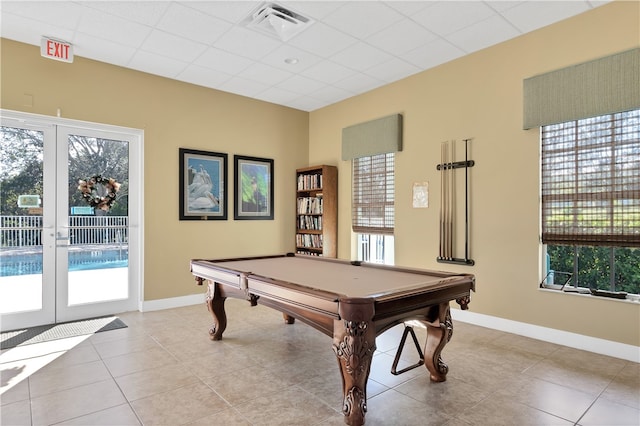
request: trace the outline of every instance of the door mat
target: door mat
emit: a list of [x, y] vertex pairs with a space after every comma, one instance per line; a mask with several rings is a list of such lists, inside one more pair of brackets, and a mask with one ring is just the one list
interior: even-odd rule
[[113, 316], [88, 319], [64, 323], [46, 325], [4, 332], [0, 333], [0, 349], [5, 349], [37, 343], [45, 342], [60, 339], [85, 335], [127, 327], [128, 326], [117, 317]]

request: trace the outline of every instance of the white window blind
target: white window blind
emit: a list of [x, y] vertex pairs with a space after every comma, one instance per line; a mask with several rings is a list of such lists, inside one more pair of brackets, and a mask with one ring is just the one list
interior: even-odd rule
[[640, 109], [562, 123], [542, 126], [542, 239], [544, 243], [554, 244], [625, 246], [640, 246]]
[[394, 153], [388, 153], [353, 159], [352, 178], [352, 228], [354, 232], [360, 233], [392, 235], [394, 231], [394, 201], [395, 195], [394, 180]]

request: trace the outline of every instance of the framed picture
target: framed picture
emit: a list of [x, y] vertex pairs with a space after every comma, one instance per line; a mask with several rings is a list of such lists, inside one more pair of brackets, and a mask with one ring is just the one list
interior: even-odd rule
[[227, 214], [227, 154], [181, 148], [179, 148], [179, 220], [227, 220]]
[[233, 158], [235, 163], [234, 184], [235, 189], [234, 219], [239, 220], [272, 220], [274, 217], [274, 193], [273, 168], [274, 160], [268, 159], [236, 155]]

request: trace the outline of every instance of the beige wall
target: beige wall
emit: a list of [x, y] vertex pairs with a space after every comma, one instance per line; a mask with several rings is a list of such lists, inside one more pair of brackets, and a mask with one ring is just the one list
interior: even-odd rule
[[[293, 250], [294, 230], [294, 169], [309, 164], [333, 164], [339, 166], [339, 257], [351, 258], [350, 205], [350, 163], [340, 161], [341, 128], [393, 113], [404, 114], [404, 150], [397, 155], [396, 188], [396, 263], [400, 265], [471, 272], [477, 276], [477, 291], [470, 306], [474, 312], [640, 346], [640, 305], [631, 303], [537, 290], [540, 278], [538, 223], [538, 131], [522, 129], [522, 80], [533, 75], [635, 47], [639, 42], [639, 2], [615, 2], [561, 23], [540, 30], [310, 114], [79, 58], [72, 65], [41, 59], [37, 47], [1, 40], [1, 108], [55, 116], [59, 107], [63, 117], [144, 129], [145, 202], [145, 301], [199, 293], [187, 269], [190, 258], [278, 253]], [[177, 208], [179, 146], [229, 153], [231, 190], [233, 153], [275, 159], [275, 221], [233, 221], [232, 198], [227, 222], [179, 222]], [[477, 265], [468, 267], [436, 263], [438, 237], [439, 176], [435, 168], [440, 159], [440, 143], [446, 140], [472, 138], [471, 157], [477, 164], [471, 171], [471, 255]], [[412, 183], [430, 182], [430, 208], [411, 208]]]
[[[146, 301], [180, 296], [202, 292], [189, 272], [189, 259], [281, 253], [294, 250], [295, 169], [308, 165], [308, 113], [146, 74], [77, 57], [72, 65], [41, 58], [39, 48], [2, 39], [1, 58], [1, 108], [53, 116], [60, 109], [61, 117], [144, 129], [144, 272], [145, 276], [144, 297]], [[229, 154], [228, 187], [230, 193], [233, 188], [233, 153], [274, 159], [275, 195], [274, 221], [233, 221], [233, 194], [229, 197], [228, 221], [178, 221], [178, 150], [179, 146]]]
[[[640, 342], [640, 304], [539, 290], [540, 275], [539, 234], [539, 130], [522, 131], [522, 82], [524, 78], [638, 46], [640, 41], [639, 2], [619, 2], [606, 5], [574, 18], [462, 58], [368, 93], [310, 113], [310, 162], [336, 164], [339, 168], [339, 256], [349, 258], [351, 253], [350, 212], [350, 162], [341, 161], [341, 128], [394, 113], [404, 115], [404, 149], [396, 155], [396, 202], [395, 259], [398, 265], [470, 272], [476, 274], [477, 286], [470, 308], [474, 312], [639, 346]], [[472, 267], [436, 263], [438, 254], [440, 178], [435, 166], [440, 162], [441, 141], [457, 139], [459, 155], [463, 155], [462, 141], [471, 137], [471, 157], [477, 164], [470, 170], [471, 190], [471, 257], [477, 264]], [[412, 183], [429, 181], [429, 209], [412, 209]], [[463, 245], [456, 257], [464, 257]]]

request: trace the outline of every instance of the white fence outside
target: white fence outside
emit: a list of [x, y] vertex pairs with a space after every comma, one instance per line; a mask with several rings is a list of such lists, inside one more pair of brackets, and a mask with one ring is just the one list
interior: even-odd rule
[[[128, 241], [128, 216], [69, 216], [69, 245], [126, 245]], [[42, 216], [0, 216], [0, 248], [17, 248], [41, 246], [42, 242], [43, 223]]]

